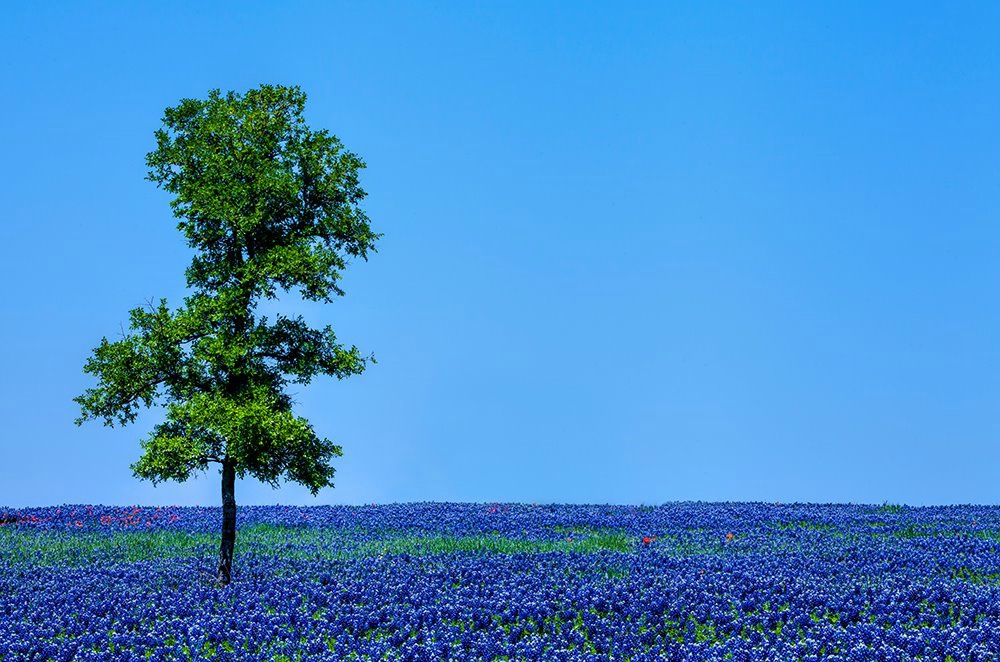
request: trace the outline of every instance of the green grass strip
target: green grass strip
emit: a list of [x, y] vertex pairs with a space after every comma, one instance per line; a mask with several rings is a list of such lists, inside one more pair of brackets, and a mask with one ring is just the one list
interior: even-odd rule
[[[588, 553], [603, 551], [631, 552], [637, 549], [636, 538], [620, 532], [593, 531], [573, 540], [525, 540], [493, 534], [464, 536], [420, 535], [403, 532], [380, 532], [373, 538], [371, 533], [353, 530], [258, 525], [238, 529], [235, 555], [239, 557], [250, 554], [296, 559], [333, 560], [404, 554], [420, 556], [453, 553], [541, 553], [558, 551]], [[105, 563], [127, 563], [164, 558], [214, 556], [218, 550], [219, 534], [176, 531], [70, 532], [0, 529], [0, 554], [6, 562], [40, 567], [61, 566], [77, 567], [98, 561]]]

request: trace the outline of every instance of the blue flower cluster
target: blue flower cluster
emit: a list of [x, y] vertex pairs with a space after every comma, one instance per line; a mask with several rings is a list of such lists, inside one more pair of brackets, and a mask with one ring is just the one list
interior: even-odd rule
[[[660, 507], [418, 503], [377, 506], [289, 507], [240, 507], [233, 583], [222, 590], [212, 586], [216, 549], [210, 542], [222, 524], [220, 508], [64, 506], [32, 509], [0, 508], [0, 662], [31, 660], [307, 660], [553, 660], [840, 660], [996, 660], [1000, 646], [1000, 508], [973, 506], [922, 508], [853, 505], [672, 503]], [[414, 554], [403, 542], [432, 539], [510, 540], [514, 552], [453, 550]], [[589, 543], [614, 537], [630, 543], [604, 548]], [[271, 538], [253, 538], [250, 531], [270, 531]]]

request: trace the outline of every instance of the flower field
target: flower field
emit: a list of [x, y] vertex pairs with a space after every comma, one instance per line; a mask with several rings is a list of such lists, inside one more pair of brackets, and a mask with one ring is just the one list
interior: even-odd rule
[[274, 660], [930, 660], [977, 661], [1000, 659], [1000, 508], [972, 506], [917, 508], [895, 506], [671, 503], [660, 507], [424, 503], [359, 507], [240, 507], [233, 584], [219, 590], [213, 587], [221, 518], [220, 508], [64, 506], [35, 509], [0, 508], [0, 660]]

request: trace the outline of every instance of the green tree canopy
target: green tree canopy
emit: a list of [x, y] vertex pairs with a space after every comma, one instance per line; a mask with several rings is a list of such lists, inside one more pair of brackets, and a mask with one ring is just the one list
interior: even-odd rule
[[130, 311], [131, 332], [113, 344], [104, 337], [83, 369], [99, 379], [99, 384], [75, 399], [83, 411], [76, 423], [98, 418], [109, 426], [134, 422], [139, 409], [164, 401], [167, 416], [142, 443], [143, 454], [131, 468], [137, 477], [153, 481], [184, 480], [213, 463], [222, 465], [224, 506], [229, 475], [254, 477], [276, 487], [282, 478], [306, 485], [313, 494], [332, 484], [331, 458], [342, 455], [341, 447], [317, 435], [306, 419], [295, 416], [284, 388], [290, 382], [308, 384], [317, 374], [342, 378], [361, 373], [373, 356], [363, 357], [357, 347], [340, 345], [331, 327], [312, 329], [299, 317], [257, 318], [254, 313], [259, 300], [298, 288], [304, 299], [328, 303], [343, 293], [338, 280], [351, 258], [367, 259], [378, 237], [359, 205], [365, 196], [357, 177], [366, 164], [326, 131], [310, 131], [302, 118], [306, 97], [298, 88], [266, 85], [242, 95], [210, 91], [207, 100], [186, 99], [164, 112], [163, 127], [155, 132], [157, 148], [147, 155], [148, 179], [174, 196], [170, 204], [194, 256], [184, 275], [193, 294], [173, 313], [164, 299]]

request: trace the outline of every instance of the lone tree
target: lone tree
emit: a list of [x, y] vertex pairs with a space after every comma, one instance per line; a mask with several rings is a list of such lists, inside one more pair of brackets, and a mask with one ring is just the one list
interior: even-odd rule
[[184, 275], [194, 294], [173, 314], [164, 300], [129, 312], [133, 333], [111, 344], [104, 337], [83, 370], [98, 377], [99, 385], [74, 399], [83, 411], [75, 423], [102, 418], [106, 427], [135, 421], [137, 409], [166, 397], [166, 420], [141, 442], [143, 456], [130, 467], [136, 477], [153, 481], [184, 480], [213, 463], [221, 464], [223, 524], [216, 584], [230, 584], [236, 533], [235, 478], [249, 475], [276, 487], [283, 478], [306, 485], [315, 496], [322, 487], [332, 487], [333, 470], [328, 461], [342, 454], [341, 447], [317, 436], [308, 421], [292, 414], [292, 400], [282, 391], [289, 381], [306, 384], [318, 373], [342, 379], [362, 372], [374, 356], [362, 357], [357, 348], [340, 346], [331, 327], [312, 329], [300, 318], [277, 317], [273, 325], [253, 315], [259, 298], [276, 299], [276, 286], [287, 292], [297, 286], [305, 300], [332, 302], [331, 295], [344, 295], [337, 283], [351, 256], [366, 259], [380, 235], [373, 233], [359, 204], [365, 196], [357, 177], [365, 163], [324, 130], [312, 132], [301, 118], [307, 96], [296, 87], [264, 85], [243, 95], [210, 91], [207, 100], [183, 99], [178, 106], [164, 110], [163, 127], [155, 132], [157, 149], [147, 155], [148, 179], [176, 197], [170, 203], [181, 230], [196, 254]]

